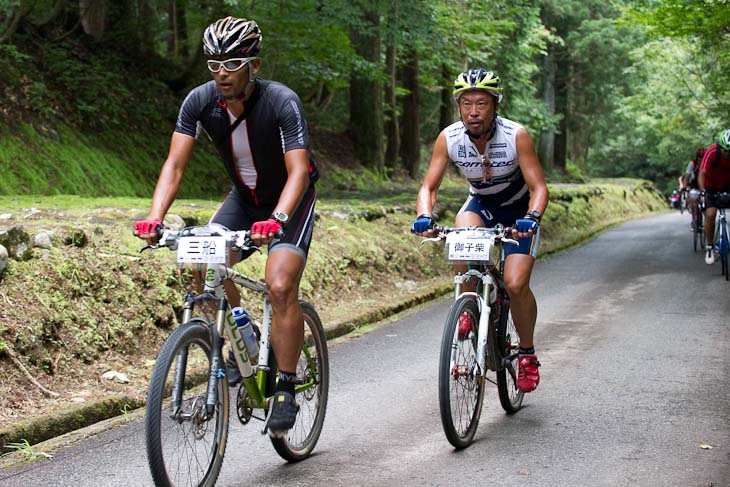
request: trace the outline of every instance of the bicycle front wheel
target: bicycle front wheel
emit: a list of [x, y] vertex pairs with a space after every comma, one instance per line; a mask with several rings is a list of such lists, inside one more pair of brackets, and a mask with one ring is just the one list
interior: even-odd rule
[[146, 443], [149, 466], [156, 486], [196, 486], [207, 487], [215, 485], [222, 465], [228, 429], [229, 405], [227, 382], [221, 379], [217, 383], [217, 399], [211, 415], [206, 409], [207, 381], [210, 369], [211, 349], [211, 336], [205, 320], [195, 319], [178, 327], [164, 343], [157, 357], [148, 391], [145, 424]]
[[728, 265], [728, 257], [730, 253], [730, 241], [728, 235], [727, 225], [723, 220], [723, 224], [721, 226], [721, 236], [719, 248], [719, 252], [721, 260], [722, 269], [722, 273], [725, 277], [726, 281], [730, 279]]
[[497, 371], [497, 382], [499, 399], [504, 410], [509, 414], [517, 412], [522, 406], [524, 394], [517, 386], [518, 359], [519, 337], [515, 327], [509, 307], [509, 302], [505, 305], [501, 306], [501, 310], [497, 326], [497, 342], [500, 351], [500, 355], [505, 359], [504, 366]]
[[484, 395], [484, 371], [478, 371], [477, 358], [477, 337], [480, 313], [476, 301], [467, 297], [461, 297], [452, 306], [446, 321], [442, 339], [439, 370], [439, 401], [442, 424], [447, 439], [455, 448], [465, 448], [472, 442], [478, 426]]
[[[325, 416], [328, 397], [329, 373], [328, 353], [324, 328], [316, 311], [312, 305], [300, 300], [300, 304], [304, 325], [304, 343], [297, 366], [297, 387], [300, 391], [295, 396], [299, 409], [294, 425], [283, 438], [271, 438], [271, 442], [279, 455], [284, 459], [291, 462], [303, 460], [310, 455], [317, 443], [321, 433]], [[274, 378], [277, 371], [274, 363], [270, 372]]]

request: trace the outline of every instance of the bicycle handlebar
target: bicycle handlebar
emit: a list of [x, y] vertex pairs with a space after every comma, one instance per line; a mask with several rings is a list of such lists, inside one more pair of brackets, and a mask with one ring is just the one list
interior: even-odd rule
[[511, 227], [506, 227], [501, 224], [498, 224], [493, 227], [479, 227], [475, 226], [461, 227], [442, 227], [435, 224], [433, 230], [439, 234], [435, 237], [424, 239], [421, 243], [423, 244], [432, 241], [440, 241], [446, 238], [449, 233], [463, 231], [480, 231], [494, 235], [495, 239], [505, 243], [509, 243], [519, 245], [518, 241], [507, 236], [512, 234], [513, 228]]
[[[212, 225], [193, 226], [185, 228], [181, 230], [174, 230], [157, 228], [158, 242], [156, 245], [147, 245], [142, 248], [140, 252], [150, 249], [157, 249], [165, 247], [169, 248], [173, 251], [177, 246], [177, 242], [181, 237], [192, 236], [221, 236], [225, 237], [227, 246], [244, 251], [254, 249], [260, 251], [260, 249], [251, 239], [251, 230], [230, 231], [221, 225], [212, 224]], [[281, 238], [285, 235], [282, 228], [275, 233], [275, 238]]]

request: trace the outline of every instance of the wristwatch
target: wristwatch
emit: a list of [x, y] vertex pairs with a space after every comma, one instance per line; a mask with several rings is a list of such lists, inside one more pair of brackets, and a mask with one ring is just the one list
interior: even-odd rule
[[282, 211], [275, 211], [271, 216], [273, 219], [280, 223], [284, 226], [288, 223], [289, 219], [289, 218], [288, 214]]
[[539, 223], [541, 219], [541, 215], [542, 216], [540, 212], [536, 210], [530, 210], [525, 216], [525, 217], [533, 220]]

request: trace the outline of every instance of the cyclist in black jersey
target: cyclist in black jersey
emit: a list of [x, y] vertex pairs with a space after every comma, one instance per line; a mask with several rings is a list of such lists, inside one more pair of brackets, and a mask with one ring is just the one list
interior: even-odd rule
[[[212, 23], [203, 33], [203, 46], [213, 80], [195, 88], [187, 95], [181, 107], [169, 151], [154, 192], [150, 211], [146, 220], [135, 222], [135, 234], [153, 244], [157, 239], [156, 232], [177, 194], [187, 164], [200, 133], [204, 131], [217, 148], [234, 186], [211, 221], [233, 230], [251, 229], [253, 241], [258, 245], [268, 244], [265, 278], [273, 311], [271, 341], [279, 368], [277, 390], [266, 422], [271, 436], [280, 436], [293, 426], [298, 408], [294, 396], [297, 363], [303, 342], [303, 322], [298, 302], [299, 284], [305, 265], [313, 228], [316, 195], [314, 185], [318, 175], [309, 150], [309, 137], [300, 99], [292, 90], [282, 84], [254, 77], [262, 62], [258, 56], [262, 41], [260, 29], [254, 20], [228, 17]], [[242, 380], [231, 356], [227, 365], [228, 382], [233, 386]], [[226, 291], [232, 307], [239, 305], [240, 295], [234, 284], [226, 282]], [[283, 236], [277, 237], [278, 230], [283, 230]]]

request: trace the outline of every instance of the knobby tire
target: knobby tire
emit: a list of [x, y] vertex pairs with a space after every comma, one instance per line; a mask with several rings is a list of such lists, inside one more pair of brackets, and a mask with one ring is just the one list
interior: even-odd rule
[[507, 414], [513, 414], [521, 409], [524, 396], [523, 392], [518, 389], [516, 380], [518, 371], [518, 357], [516, 356], [519, 346], [519, 337], [516, 330], [509, 307], [509, 301], [503, 305], [495, 304], [493, 308], [498, 315], [497, 320], [497, 343], [501, 357], [504, 358], [515, 355], [515, 358], [510, 361], [510, 368], [504, 367], [497, 370], [497, 385], [500, 402], [503, 408]]
[[[479, 322], [479, 311], [477, 303], [469, 297], [460, 297], [452, 306], [444, 326], [439, 365], [439, 397], [440, 413], [444, 432], [449, 442], [457, 449], [465, 448], [471, 444], [476, 432], [481, 412], [484, 394], [484, 371], [477, 375], [477, 337]], [[465, 312], [471, 316], [474, 329], [468, 336], [459, 338], [459, 317]]]
[[[204, 418], [207, 383], [211, 357], [211, 339], [206, 320], [194, 319], [177, 328], [164, 343], [158, 355], [152, 374], [148, 391], [145, 424], [145, 432], [148, 460], [154, 482], [157, 487], [188, 486], [211, 487], [215, 485], [222, 465], [228, 431], [229, 411], [228, 388], [225, 380], [217, 380], [217, 400], [212, 418]], [[186, 364], [183, 376], [182, 400], [179, 415], [174, 417], [171, 413], [171, 393], [176, 367], [183, 356]]]
[[[329, 366], [328, 353], [325, 332], [320, 318], [312, 305], [300, 300], [300, 306], [304, 320], [305, 332], [305, 343], [297, 367], [297, 382], [306, 383], [313, 379], [316, 383], [315, 387], [299, 392], [295, 397], [300, 408], [293, 428], [282, 438], [271, 438], [272, 444], [279, 455], [284, 459], [290, 462], [301, 461], [310, 455], [317, 443], [321, 433], [325, 417], [328, 397], [329, 375]], [[270, 369], [269, 376], [274, 382], [277, 375], [275, 359], [270, 361]], [[305, 348], [310, 354], [311, 360], [306, 359]], [[314, 369], [309, 365], [314, 362]], [[274, 384], [270, 382], [269, 387]]]

